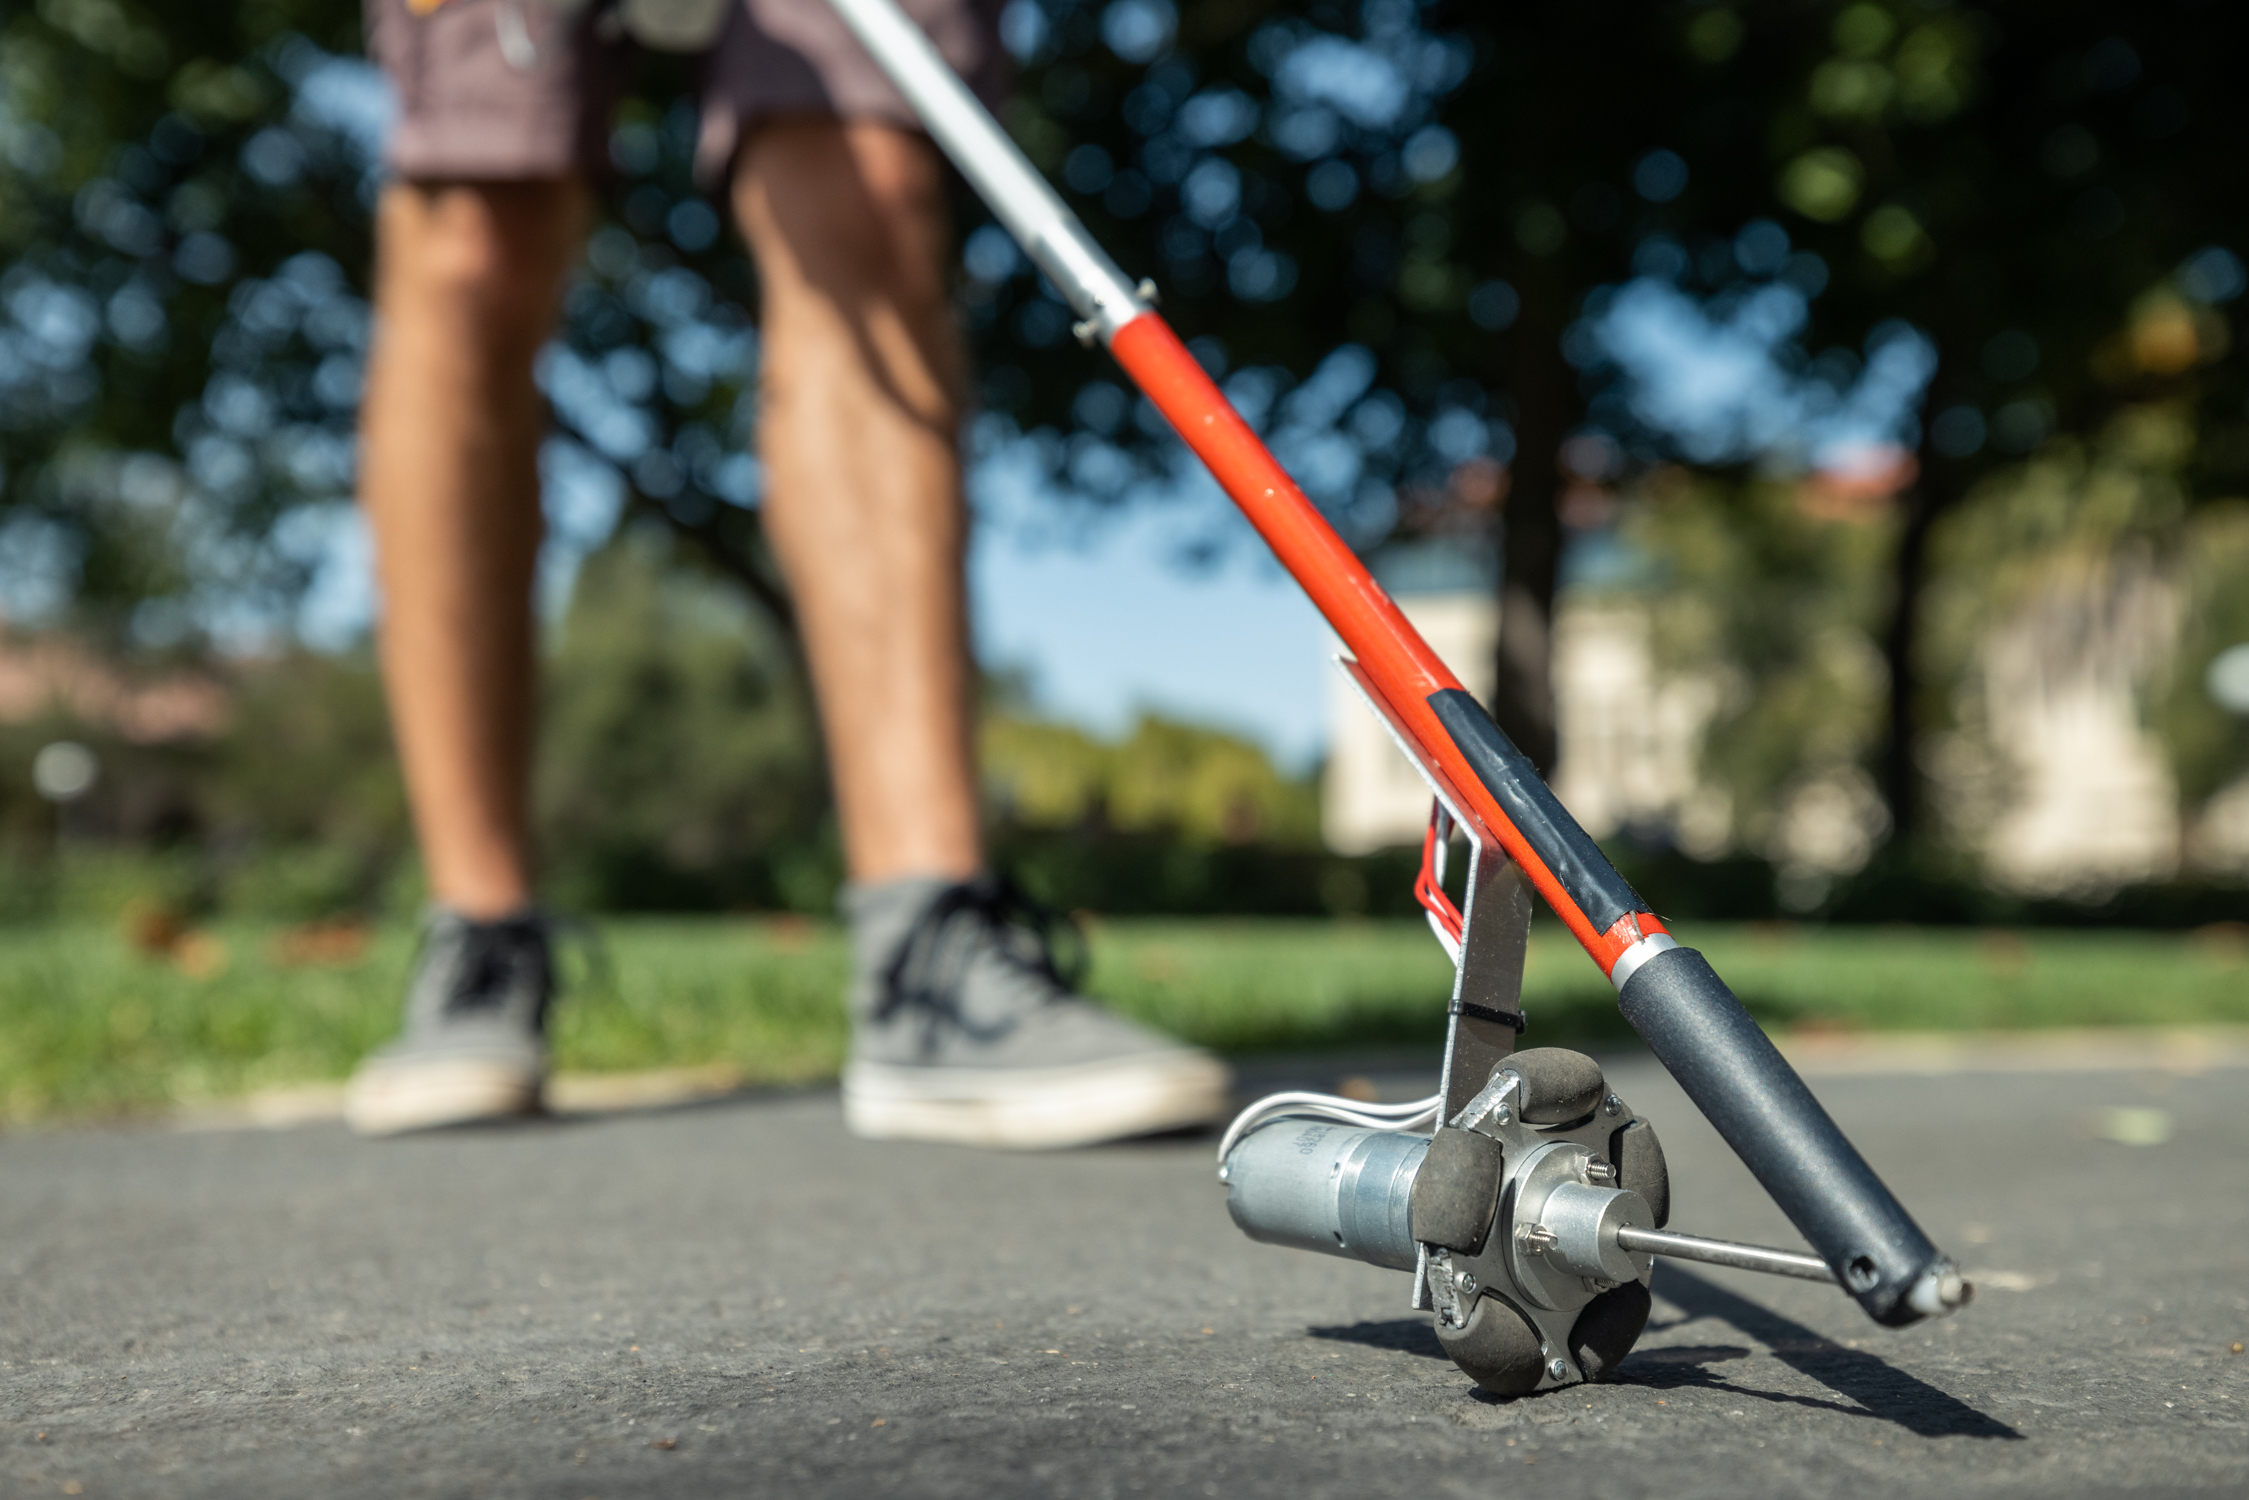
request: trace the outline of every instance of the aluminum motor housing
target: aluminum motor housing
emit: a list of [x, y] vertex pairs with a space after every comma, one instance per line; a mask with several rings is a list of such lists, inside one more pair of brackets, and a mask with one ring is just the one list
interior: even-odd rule
[[1418, 1256], [1409, 1221], [1413, 1181], [1430, 1145], [1428, 1137], [1291, 1117], [1257, 1128], [1235, 1145], [1224, 1165], [1230, 1216], [1250, 1239], [1356, 1259], [1392, 1269], [1413, 1271]]

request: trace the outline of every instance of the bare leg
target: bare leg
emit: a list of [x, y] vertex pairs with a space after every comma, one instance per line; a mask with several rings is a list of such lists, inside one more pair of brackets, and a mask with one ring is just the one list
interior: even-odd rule
[[964, 361], [946, 295], [947, 231], [938, 158], [924, 138], [883, 125], [783, 120], [756, 133], [737, 164], [734, 198], [765, 285], [764, 451], [769, 465], [768, 533], [790, 575], [817, 686], [854, 888], [843, 903], [852, 931], [854, 1040], [842, 1087], [846, 1125], [860, 1135], [1023, 1147], [1070, 1145], [1213, 1120], [1228, 1100], [1228, 1069], [1219, 1061], [1069, 996], [1048, 964], [1030, 959], [999, 889], [948, 893], [941, 883], [971, 875], [982, 863], [971, 735], [971, 682], [962, 570], [966, 523], [956, 445]]
[[921, 136], [886, 125], [806, 118], [764, 124], [741, 153], [734, 180], [734, 206], [755, 254], [764, 294], [763, 453], [770, 478], [764, 522], [793, 587], [817, 690], [850, 871], [862, 883], [910, 875], [966, 877], [982, 865], [971, 721], [972, 686], [963, 573], [966, 526], [957, 443], [965, 365], [945, 277], [949, 234], [937, 154]]
[[386, 688], [433, 897], [468, 917], [490, 918], [523, 908], [531, 897], [527, 788], [534, 715], [535, 658], [530, 593], [541, 523], [535, 463], [545, 413], [531, 380], [531, 360], [554, 320], [560, 280], [575, 252], [584, 217], [584, 191], [573, 181], [401, 186], [385, 190], [378, 212], [377, 336], [362, 417], [362, 497], [376, 536], [384, 609], [380, 646]]

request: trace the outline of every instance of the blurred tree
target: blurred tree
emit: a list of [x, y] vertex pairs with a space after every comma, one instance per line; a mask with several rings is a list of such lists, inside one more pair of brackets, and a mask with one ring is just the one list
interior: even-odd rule
[[[354, 423], [368, 332], [369, 221], [388, 106], [380, 80], [358, 60], [358, 6], [349, 0], [279, 0], [191, 11], [110, 0], [44, 0], [0, 29], [0, 234], [0, 533], [9, 561], [0, 587], [14, 617], [59, 615], [145, 647], [220, 637], [257, 641], [287, 630], [333, 549], [352, 489]], [[789, 613], [747, 508], [757, 495], [743, 392], [755, 372], [748, 270], [689, 186], [680, 117], [634, 102], [620, 117], [618, 216], [642, 235], [611, 225], [595, 237], [560, 340], [540, 368], [566, 436], [546, 454], [558, 533], [579, 550], [600, 542], [623, 499], [669, 522], [785, 623]], [[680, 65], [652, 59], [651, 92], [668, 99], [682, 83]]]
[[1097, 821], [1104, 815], [1113, 749], [1078, 726], [1034, 718], [1020, 705], [1011, 711], [987, 712], [979, 729], [979, 760], [986, 803], [999, 822], [1039, 828], [1075, 828]]
[[313, 567], [308, 523], [350, 494], [352, 420], [366, 311], [345, 289], [365, 259], [363, 181], [342, 135], [296, 94], [320, 49], [350, 47], [356, 25], [351, 6], [314, 0], [188, 8], [83, 0], [48, 0], [10, 10], [0, 37], [0, 409], [0, 538], [8, 612], [36, 618], [72, 606], [79, 622], [168, 644], [204, 622], [240, 621], [294, 599]]
[[232, 700], [199, 811], [221, 868], [276, 856], [283, 850], [318, 850], [331, 862], [333, 899], [307, 901], [313, 908], [372, 907], [381, 899], [385, 882], [413, 847], [403, 784], [391, 747], [390, 725], [371, 652], [317, 653], [298, 648], [274, 658], [239, 663], [227, 674]]
[[588, 563], [563, 626], [545, 695], [537, 797], [540, 841], [554, 853], [554, 887], [570, 903], [598, 909], [667, 909], [707, 903], [827, 909], [836, 877], [823, 842], [827, 790], [808, 710], [784, 638], [771, 620], [749, 606], [739, 593], [680, 568], [670, 555], [681, 543], [644, 519], [627, 528]]
[[[2249, 463], [2240, 362], [2220, 307], [2242, 288], [2241, 95], [2230, 79], [2230, 15], [2207, 0], [2004, 0], [1969, 8], [1902, 0], [1593, 3], [1497, 13], [1404, 1], [1013, 0], [1004, 33], [1023, 70], [1008, 124], [1130, 270], [1158, 276], [1183, 332], [1354, 545], [1403, 531], [1454, 531], [1503, 543], [1498, 718], [1543, 764], [1553, 751], [1546, 635], [1573, 490], [1674, 458], [1717, 470], [1788, 458], [1793, 433], [1882, 406], [1926, 415], [1889, 424], [1921, 460], [1893, 556], [1885, 790], [1901, 825], [1915, 816], [1914, 729], [1926, 716], [1916, 631], [1930, 525], [1982, 474], [2136, 401], [2185, 401], [2201, 438], [2189, 493], [2224, 490]], [[350, 424], [367, 330], [365, 225], [383, 109], [346, 0], [272, 0], [201, 10], [119, 0], [40, 0], [0, 22], [0, 308], [0, 594], [17, 615], [74, 604], [145, 644], [277, 628], [330, 553], [351, 472]], [[784, 622], [788, 607], [755, 528], [753, 273], [690, 177], [684, 64], [652, 58], [612, 137], [609, 210], [540, 375], [559, 420], [547, 457], [557, 534], [579, 549], [596, 544], [621, 506], [661, 519]], [[963, 200], [963, 301], [984, 369], [977, 452], [1026, 451], [1066, 493], [1104, 504], [1175, 490], [1194, 476], [1158, 420], [1068, 339], [1068, 315], [1003, 236]], [[1760, 343], [1786, 380], [1743, 411], [1684, 408], [1635, 358], [1618, 319], [1669, 307]]]
[[1201, 845], [1263, 845], [1305, 849], [1318, 847], [1318, 798], [1313, 778], [1285, 776], [1258, 745], [1236, 736], [1143, 713], [1123, 740], [1107, 744], [1077, 727], [1005, 713], [986, 719], [981, 736], [986, 791], [1001, 821], [1030, 829], [1098, 829], [1167, 834]]
[[1862, 766], [1882, 733], [1879, 640], [1885, 558], [1895, 539], [1895, 518], [1880, 508], [1840, 504], [1820, 485], [1773, 478], [1731, 482], [1668, 466], [1649, 474], [1622, 524], [1634, 543], [1662, 561], [1660, 572], [1635, 591], [1652, 604], [1650, 642], [1665, 676], [1711, 679], [1713, 712], [1703, 732], [1705, 781], [1723, 806], [1699, 813], [1708, 845], [1753, 850], [1780, 868], [1800, 909], [1815, 904], [1831, 877], [1854, 872], [1887, 830], [1883, 810]]
[[[1894, 434], [1920, 458], [1893, 556], [1885, 648], [1891, 709], [1880, 777], [1898, 825], [1917, 818], [1916, 731], [1934, 710], [1920, 673], [1918, 624], [1930, 526], [1984, 474], [2018, 461], [2054, 432], [2096, 433], [2122, 406], [2159, 399], [2189, 402], [2203, 436], [2194, 493], [2223, 493], [2249, 472], [2242, 366], [2217, 307], [2242, 290], [2243, 213], [2242, 94], [2233, 84], [2234, 28], [2225, 8], [2192, 0], [2127, 8], [2098, 0], [1953, 8], [1908, 0], [1750, 4], [1550, 7], [1463, 22], [1477, 38], [1479, 70], [1443, 114], [1463, 141], [1462, 192], [1449, 217], [1453, 288], [1505, 287], [1402, 314], [1413, 335], [1515, 399], [1520, 450], [1504, 524], [1508, 549], [1501, 699], [1536, 745], [1543, 644], [1529, 631], [1550, 597], [1559, 535], [1551, 497], [1616, 465], [1680, 456], [1709, 467], [1772, 458], [1752, 413], [1715, 432], [1635, 376], [1613, 326], [1624, 293], [1667, 284], [1699, 300], [1719, 325], [1768, 325], [1768, 343], [1793, 370], [1804, 412], [1833, 412], [1866, 395], [1879, 366], [1927, 339], [1925, 415]], [[1476, 333], [1476, 295], [1515, 321], [1498, 340]], [[1605, 434], [1616, 446], [1567, 444], [1581, 430]], [[1577, 475], [1557, 470], [1556, 454], [1577, 456]]]
[[[2218, 306], [2241, 290], [2240, 94], [2230, 86], [2230, 17], [2206, 0], [2124, 10], [2107, 0], [1953, 8], [1914, 0], [1567, 6], [1508, 12], [1391, 0], [1262, 8], [1018, 0], [1009, 40], [1029, 66], [1009, 123], [1119, 257], [1179, 295], [1171, 315], [1349, 538], [1366, 546], [1399, 529], [1496, 534], [1503, 560], [1497, 718], [1543, 765], [1554, 750], [1548, 635], [1570, 489], [1673, 458], [1717, 468], [1836, 457], [1806, 449], [1811, 424], [1920, 451], [1893, 552], [1885, 648], [1890, 700], [1881, 781], [1901, 825], [1916, 817], [1915, 733], [1927, 716], [1917, 635], [1929, 526], [1984, 473], [2014, 463], [2054, 431], [2094, 432], [2123, 404], [2184, 396], [2203, 409], [2205, 491], [2249, 464], [2239, 368]], [[1052, 427], [1048, 463], [1082, 495], [1129, 495], [1148, 482], [1152, 416], [1063, 348], [1067, 318], [995, 231], [968, 238], [971, 321], [1014, 336], [987, 361], [987, 402], [1022, 427]], [[1718, 330], [1758, 334], [1786, 389], [1767, 389], [1769, 413], [1699, 411], [1636, 371], [1616, 332], [1625, 293], [1673, 287]]]

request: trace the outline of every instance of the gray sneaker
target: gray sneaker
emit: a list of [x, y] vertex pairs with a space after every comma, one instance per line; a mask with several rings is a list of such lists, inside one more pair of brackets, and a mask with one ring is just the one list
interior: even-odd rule
[[988, 875], [963, 883], [913, 878], [846, 889], [841, 905], [853, 928], [855, 972], [850, 1002], [855, 1034], [842, 1088], [847, 1125], [860, 1136], [1023, 1148], [1066, 1147], [1213, 1122], [1225, 1113], [1231, 1072], [1218, 1058], [1125, 1019], [1078, 995], [1054, 959], [1055, 921], [1003, 879]]
[[409, 986], [404, 1027], [397, 1040], [365, 1059], [352, 1078], [347, 1094], [346, 1117], [353, 1130], [370, 1136], [538, 1114], [546, 1065], [545, 1014], [554, 989], [548, 922], [536, 911], [484, 923], [438, 908], [427, 918], [421, 954]]

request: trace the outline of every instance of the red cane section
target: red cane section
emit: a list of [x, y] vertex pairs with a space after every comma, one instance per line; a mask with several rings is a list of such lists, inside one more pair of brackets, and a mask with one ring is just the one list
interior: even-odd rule
[[1616, 957], [1646, 937], [1667, 933], [1667, 929], [1653, 913], [1639, 912], [1620, 917], [1603, 936], [1603, 946], [1610, 956], [1604, 963], [1604, 970], [1613, 967]]
[[1607, 974], [1625, 947], [1662, 927], [1648, 914], [1629, 915], [1606, 933], [1599, 932], [1491, 797], [1426, 703], [1429, 694], [1462, 686], [1287, 474], [1160, 317], [1146, 313], [1120, 328], [1111, 341], [1112, 354], [1213, 473], [1332, 626], [1402, 723], [1497, 835], [1505, 849]]

